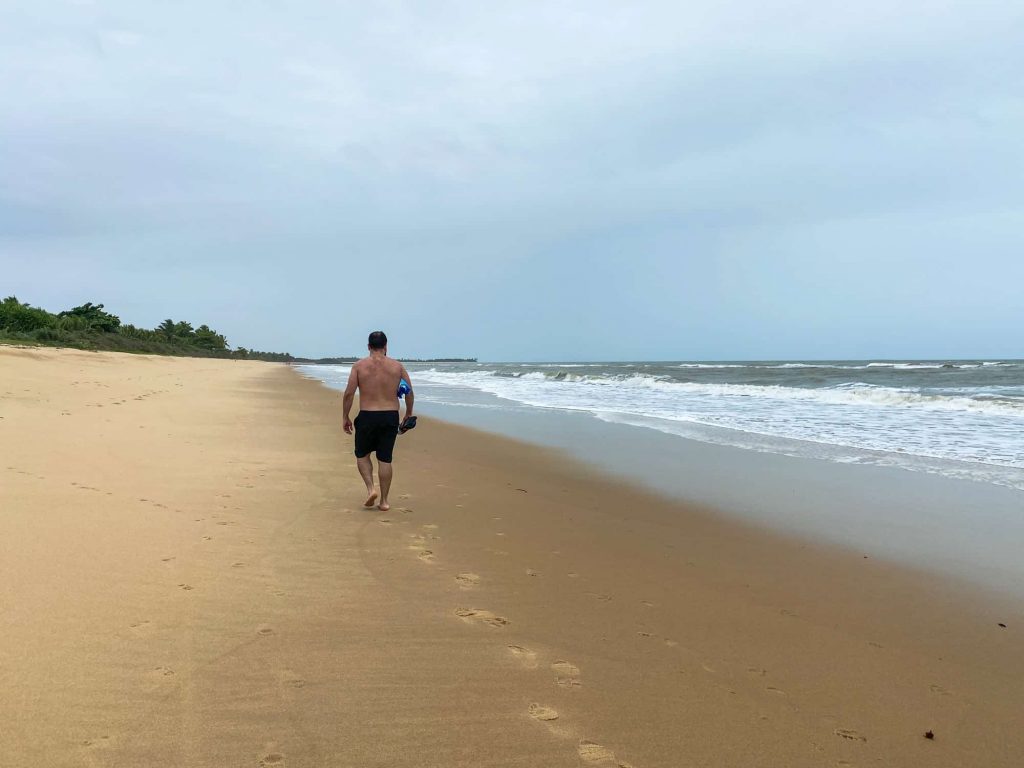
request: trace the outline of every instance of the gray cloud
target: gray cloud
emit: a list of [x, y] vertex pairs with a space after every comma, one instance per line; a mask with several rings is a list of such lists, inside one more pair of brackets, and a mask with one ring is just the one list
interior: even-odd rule
[[185, 315], [224, 330], [234, 343], [316, 354], [358, 350], [368, 325], [388, 327], [405, 354], [478, 354], [484, 357], [723, 357], [1019, 354], [1024, 308], [1006, 288], [1024, 279], [1021, 218], [1024, 190], [1022, 11], [1009, 4], [953, 2], [869, 3], [537, 3], [497, 8], [456, 3], [306, 3], [299, 9], [268, 3], [151, 5], [123, 1], [15, 5], [0, 33], [0, 165], [0, 262], [11, 291], [45, 305], [102, 300], [136, 324]]

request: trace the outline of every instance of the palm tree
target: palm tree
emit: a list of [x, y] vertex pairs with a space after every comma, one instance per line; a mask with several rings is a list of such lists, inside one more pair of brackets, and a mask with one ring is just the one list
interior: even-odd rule
[[180, 339], [187, 340], [191, 338], [194, 334], [193, 326], [188, 321], [178, 321], [174, 327], [174, 335]]
[[226, 338], [204, 324], [196, 330], [193, 345], [212, 350], [219, 350], [227, 348]]
[[165, 336], [169, 340], [173, 340], [175, 333], [175, 322], [171, 319], [165, 319], [155, 330], [159, 333]]

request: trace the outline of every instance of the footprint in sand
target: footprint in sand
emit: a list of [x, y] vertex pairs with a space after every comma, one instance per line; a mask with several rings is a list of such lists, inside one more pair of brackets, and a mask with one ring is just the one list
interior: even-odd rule
[[430, 530], [436, 530], [440, 527], [436, 524], [424, 524], [421, 526], [423, 529]]
[[513, 656], [522, 663], [525, 668], [534, 670], [537, 666], [537, 654], [536, 652], [518, 645], [508, 645], [508, 649]]
[[233, 568], [242, 568], [248, 565], [244, 562], [235, 562], [231, 564], [232, 569]]
[[455, 614], [467, 622], [473, 621], [485, 624], [491, 627], [498, 628], [508, 625], [510, 623], [508, 619], [497, 615], [490, 611], [478, 609], [459, 608], [455, 610]]
[[568, 688], [573, 688], [581, 685], [580, 676], [580, 669], [575, 665], [566, 661], [557, 661], [550, 666], [555, 675], [555, 683], [561, 687]]
[[183, 583], [177, 585], [179, 588], [185, 591], [190, 591], [194, 589], [191, 585]]
[[474, 573], [467, 572], [465, 573], [460, 573], [454, 577], [461, 588], [472, 588], [477, 586], [480, 581], [480, 577]]
[[552, 721], [558, 718], [558, 712], [552, 708], [535, 703], [530, 703], [528, 710], [528, 714], [533, 718], [542, 721]]
[[153, 671], [154, 675], [161, 677], [167, 677], [175, 675], [175, 671], [171, 668], [164, 666], [155, 667]]
[[279, 682], [282, 686], [295, 689], [303, 688], [307, 685], [307, 681], [297, 674], [294, 670], [285, 668], [279, 671]]
[[151, 623], [147, 620], [132, 623], [128, 626], [134, 633], [139, 635], [146, 634], [151, 628]]
[[279, 768], [284, 765], [285, 758], [283, 754], [275, 752], [271, 752], [261, 757], [259, 761], [259, 766], [262, 768], [266, 766], [276, 766]]
[[947, 689], [937, 684], [933, 684], [929, 686], [929, 687], [932, 692], [943, 696], [950, 696], [951, 692]]
[[273, 628], [266, 624], [262, 624], [257, 627], [256, 632], [259, 635], [264, 636], [268, 636], [273, 634], [274, 632]]
[[834, 734], [845, 739], [864, 742], [867, 742], [867, 738], [855, 730], [849, 729], [835, 729]]
[[430, 550], [425, 549], [419, 552], [418, 557], [422, 562], [432, 563], [435, 558], [434, 553]]
[[615, 768], [632, 768], [629, 764], [618, 761], [614, 753], [609, 749], [597, 743], [587, 740], [583, 740], [579, 742], [577, 750], [579, 756], [582, 761], [588, 764], [597, 765], [615, 766]]

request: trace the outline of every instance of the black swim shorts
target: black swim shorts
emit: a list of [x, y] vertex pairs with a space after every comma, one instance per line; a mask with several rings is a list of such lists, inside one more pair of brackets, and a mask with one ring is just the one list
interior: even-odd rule
[[389, 411], [360, 411], [354, 420], [355, 434], [355, 456], [360, 459], [375, 451], [378, 461], [392, 463], [393, 448], [399, 431], [399, 413], [396, 409]]

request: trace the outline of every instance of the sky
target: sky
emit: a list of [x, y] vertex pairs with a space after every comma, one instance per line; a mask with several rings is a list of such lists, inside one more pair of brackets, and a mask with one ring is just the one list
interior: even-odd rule
[[151, 328], [167, 317], [211, 325], [236, 345], [313, 356], [361, 353], [369, 330], [385, 329], [396, 357], [473, 356], [483, 360], [901, 358], [1024, 358], [1024, 3], [973, 1], [692, 0], [688, 2], [357, 2], [0, 0], [0, 292], [54, 311], [90, 301], [104, 304], [127, 322]]

